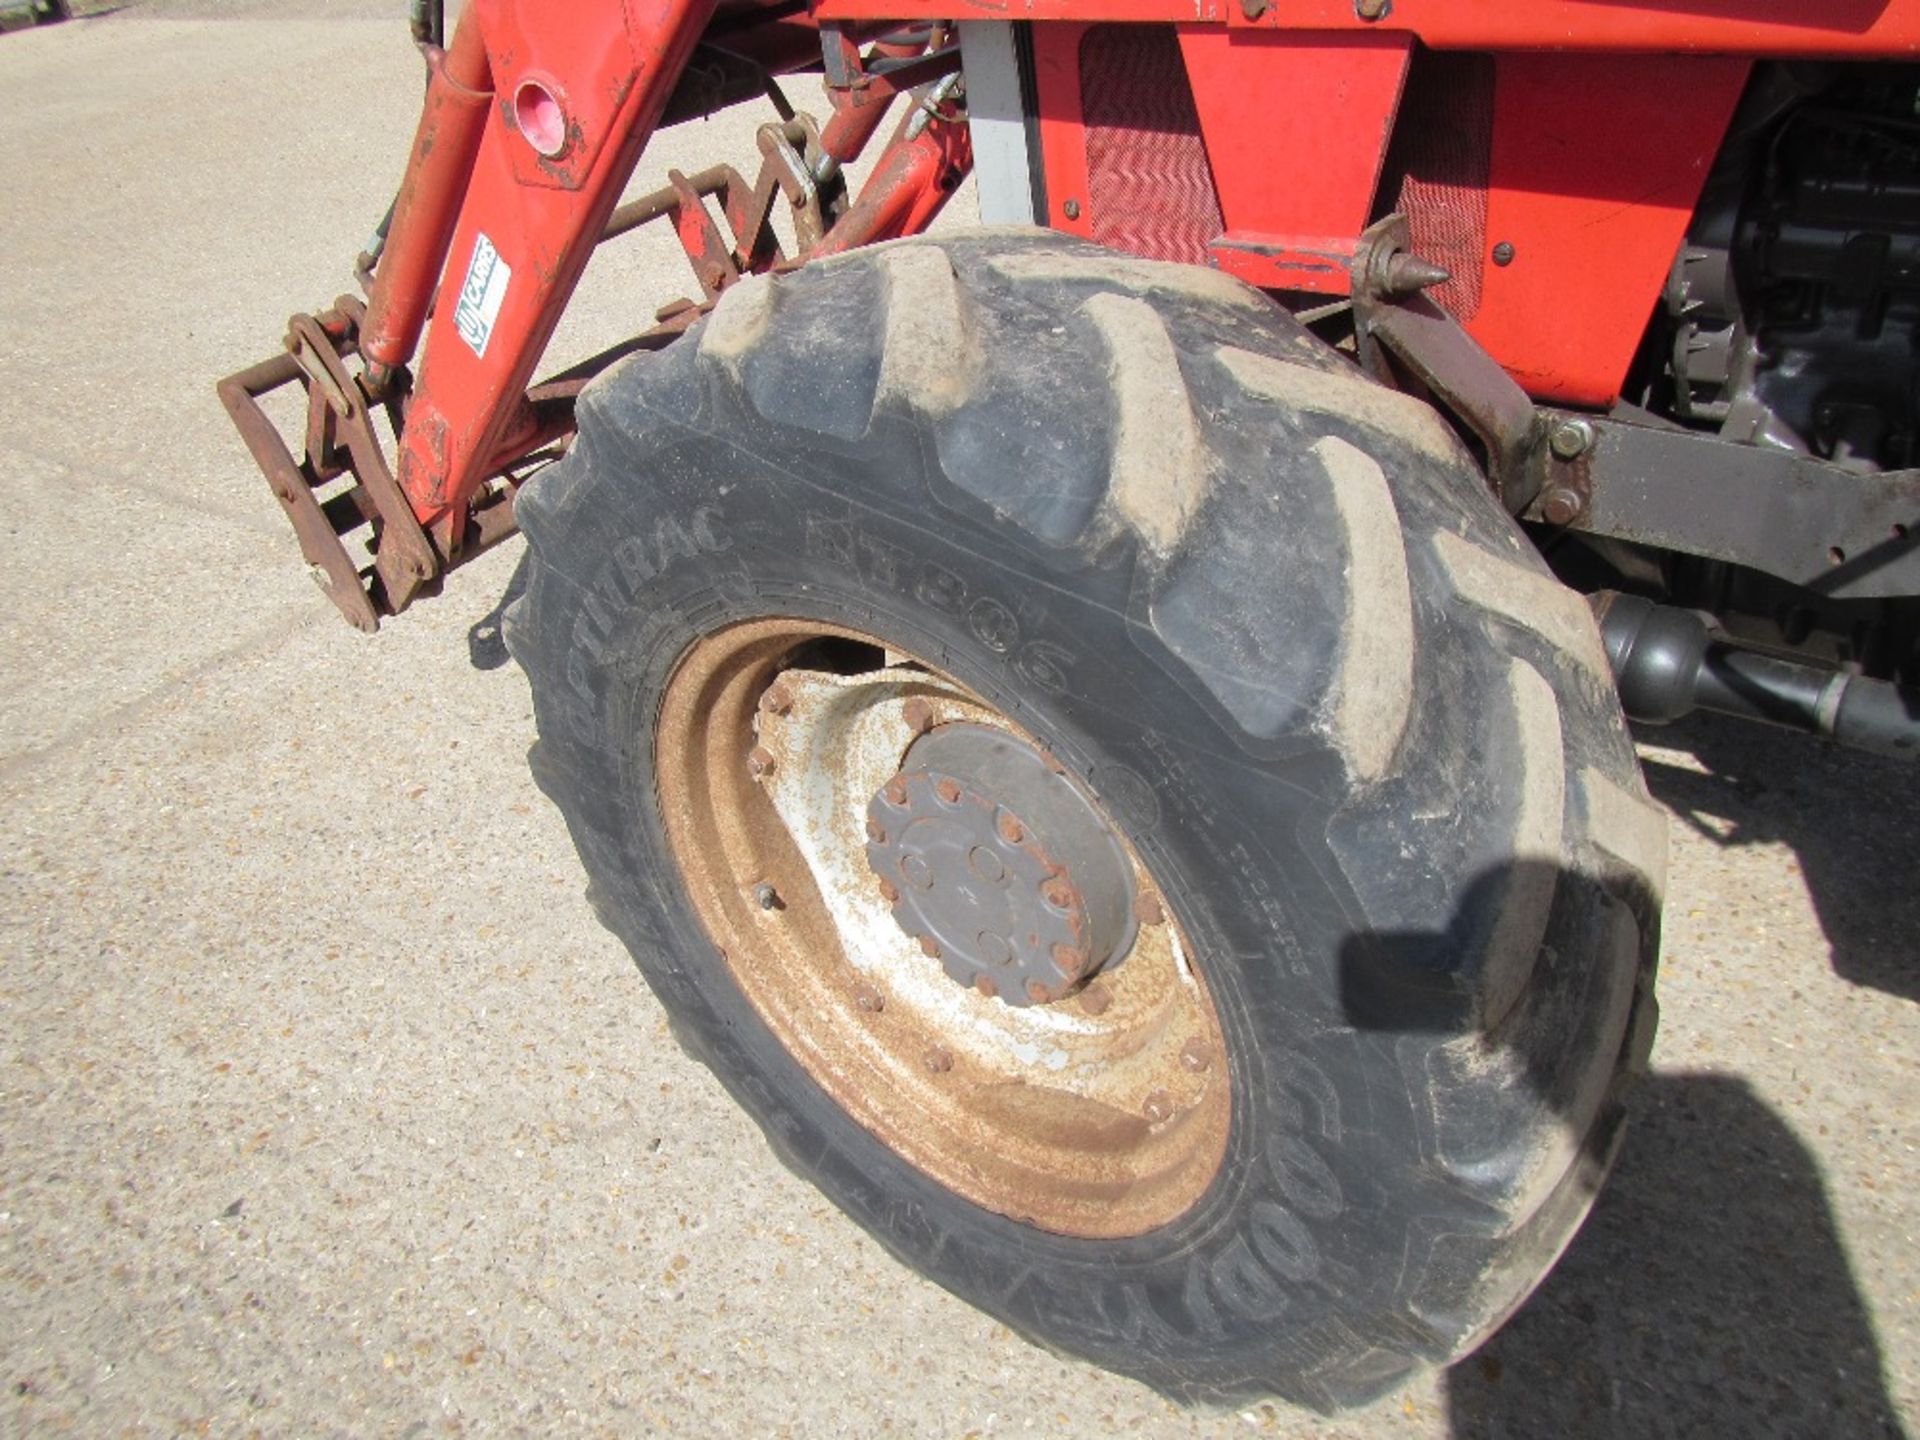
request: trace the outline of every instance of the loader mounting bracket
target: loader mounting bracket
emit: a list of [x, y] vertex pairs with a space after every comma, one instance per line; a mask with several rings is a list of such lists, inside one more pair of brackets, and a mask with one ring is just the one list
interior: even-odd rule
[[[365, 303], [348, 294], [317, 314], [295, 314], [289, 322], [284, 351], [219, 382], [220, 398], [296, 532], [303, 555], [326, 594], [354, 626], [369, 633], [378, 628], [380, 614], [397, 614], [447, 568], [447, 559], [422, 526], [396, 480], [375, 427], [375, 411], [385, 409], [394, 434], [403, 428], [408, 376], [402, 369], [383, 393], [372, 393], [344, 362], [356, 352]], [[301, 457], [296, 461], [285, 437], [261, 404], [262, 397], [295, 383], [304, 388], [306, 404]], [[473, 510], [469, 530], [483, 545], [512, 532], [510, 485], [483, 495]], [[363, 544], [368, 559], [357, 561], [348, 542]]]

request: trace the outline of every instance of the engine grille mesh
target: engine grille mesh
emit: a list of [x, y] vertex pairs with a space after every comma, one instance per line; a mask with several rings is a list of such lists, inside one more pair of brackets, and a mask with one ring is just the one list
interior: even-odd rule
[[1414, 61], [1400, 110], [1387, 170], [1389, 184], [1399, 174], [1396, 208], [1407, 213], [1414, 251], [1447, 269], [1454, 278], [1426, 293], [1463, 324], [1478, 311], [1487, 249], [1487, 198], [1493, 115], [1493, 59], [1489, 55], [1420, 53]]
[[1205, 264], [1207, 243], [1223, 232], [1222, 217], [1177, 39], [1171, 26], [1137, 24], [1090, 27], [1080, 49], [1079, 68], [1086, 133], [1090, 223], [1094, 240], [1146, 258]]

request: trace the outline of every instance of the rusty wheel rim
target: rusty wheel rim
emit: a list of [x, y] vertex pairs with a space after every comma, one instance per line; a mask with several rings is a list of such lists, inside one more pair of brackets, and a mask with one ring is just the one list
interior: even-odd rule
[[[920, 735], [950, 722], [994, 726], [1038, 749], [1035, 738], [943, 673], [851, 630], [793, 618], [742, 622], [700, 640], [681, 658], [663, 700], [654, 759], [668, 843], [695, 911], [738, 987], [785, 1050], [862, 1127], [922, 1173], [981, 1207], [1060, 1235], [1113, 1239], [1150, 1232], [1188, 1212], [1207, 1190], [1225, 1155], [1230, 1114], [1227, 1058], [1220, 1023], [1190, 945], [1136, 851], [1121, 836], [1142, 919], [1125, 955], [1064, 998], [1020, 1009], [960, 984], [895, 921], [890, 896], [865, 861], [869, 804]], [[844, 674], [846, 654], [868, 655], [876, 666]], [[817, 663], [837, 646], [841, 664]]]

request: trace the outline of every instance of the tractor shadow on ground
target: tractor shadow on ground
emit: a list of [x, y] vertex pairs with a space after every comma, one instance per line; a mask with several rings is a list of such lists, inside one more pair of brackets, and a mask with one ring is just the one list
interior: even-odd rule
[[1501, 1332], [1444, 1376], [1453, 1434], [1463, 1440], [1552, 1436], [1903, 1436], [1886, 1388], [1877, 1341], [1839, 1241], [1814, 1158], [1788, 1126], [1740, 1080], [1715, 1075], [1673, 1074], [1651, 1076], [1636, 1089], [1627, 1136], [1616, 1170], [1579, 1235], [1543, 1286]]
[[1653, 796], [1672, 810], [1676, 820], [1720, 847], [1783, 843], [1794, 850], [1831, 951], [1832, 968], [1843, 980], [1920, 1001], [1920, 887], [1914, 884], [1916, 770], [1912, 764], [1843, 749], [1811, 737], [1723, 717], [1699, 714], [1671, 726], [1637, 728], [1637, 738], [1646, 744], [1691, 753], [1707, 773], [1651, 758], [1643, 765]]

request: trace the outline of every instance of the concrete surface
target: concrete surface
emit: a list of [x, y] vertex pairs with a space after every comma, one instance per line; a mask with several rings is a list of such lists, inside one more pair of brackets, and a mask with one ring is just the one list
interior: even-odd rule
[[[530, 705], [521, 676], [475, 639], [515, 565], [514, 546], [455, 576], [446, 593], [368, 641], [339, 622], [301, 573], [292, 539], [212, 397], [214, 378], [269, 351], [289, 309], [327, 301], [394, 181], [419, 83], [398, 19], [312, 18], [306, 6], [239, 0], [190, 13], [149, 6], [0, 41], [0, 922], [0, 1427], [13, 1434], [399, 1435], [509, 1433], [855, 1435], [1875, 1435], [1920, 1416], [1920, 1249], [1915, 1243], [1916, 875], [1912, 772], [1729, 726], [1695, 725], [1648, 751], [1656, 793], [1676, 811], [1664, 1031], [1619, 1175], [1556, 1275], [1482, 1355], [1338, 1425], [1279, 1409], [1188, 1415], [1132, 1383], [1046, 1356], [897, 1265], [774, 1162], [754, 1129], [678, 1051], [627, 958], [590, 918], [564, 830], [525, 777]], [[679, 283], [661, 246], [628, 246], [592, 274], [571, 338], [619, 334]], [[646, 173], [745, 143], [747, 121], [725, 119], [663, 142]]]

